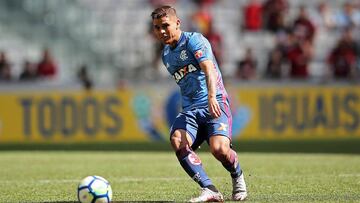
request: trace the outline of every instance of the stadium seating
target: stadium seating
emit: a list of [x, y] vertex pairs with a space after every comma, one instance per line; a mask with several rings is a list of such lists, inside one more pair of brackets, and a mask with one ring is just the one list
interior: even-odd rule
[[[39, 57], [42, 47], [47, 46], [52, 49], [60, 66], [60, 80], [65, 81], [74, 76], [74, 68], [85, 62], [98, 77], [99, 82], [114, 82], [120, 77], [135, 79], [141, 76], [148, 67], [155, 54], [152, 48], [154, 43], [149, 33], [150, 13], [153, 9], [147, 0], [124, 0], [120, 1], [114, 0], [91, 0], [33, 1], [5, 0], [0, 2], [0, 34], [5, 37], [0, 38], [0, 48], [9, 52], [14, 63], [13, 74], [18, 75], [20, 70], [19, 64], [26, 58], [33, 60]], [[269, 51], [274, 45], [274, 35], [264, 31], [256, 33], [241, 32], [240, 28], [242, 17], [241, 8], [248, 1], [224, 0], [215, 3], [211, 8], [216, 30], [222, 35], [224, 40], [223, 61], [222, 69], [226, 77], [234, 74], [236, 61], [242, 57], [247, 47], [252, 47], [255, 55], [258, 60], [258, 73], [262, 76]], [[326, 68], [324, 62], [326, 56], [338, 37], [338, 33], [331, 33], [320, 30], [316, 38], [315, 47], [315, 57], [310, 66], [310, 73], [314, 76], [321, 76]], [[178, 1], [175, 6], [179, 8], [179, 14], [183, 22], [184, 30], [187, 26], [190, 14], [195, 10], [194, 4], [189, 0], [187, 1]], [[287, 18], [293, 19], [297, 12], [298, 7], [304, 4], [312, 10], [321, 0], [311, 1], [289, 0], [290, 6]], [[332, 7], [340, 7], [345, 0], [338, 1], [332, 0], [328, 1]]]

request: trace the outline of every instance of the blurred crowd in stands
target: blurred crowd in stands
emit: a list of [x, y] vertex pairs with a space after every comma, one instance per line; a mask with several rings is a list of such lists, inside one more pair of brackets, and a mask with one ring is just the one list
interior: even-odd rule
[[[320, 2], [315, 10], [309, 10], [304, 6], [299, 6], [297, 17], [292, 21], [287, 21], [287, 12], [289, 5], [287, 0], [267, 0], [260, 4], [257, 0], [252, 0], [243, 9], [243, 17], [244, 21], [242, 27], [245, 32], [256, 32], [261, 30], [265, 30], [274, 34], [277, 40], [274, 49], [270, 51], [268, 58], [264, 77], [269, 78], [281, 78], [287, 76], [291, 78], [309, 78], [309, 65], [314, 55], [314, 40], [318, 31], [327, 32], [341, 32], [340, 36], [335, 45], [328, 53], [325, 63], [332, 78], [353, 78], [355, 79], [359, 77], [359, 69], [360, 49], [359, 42], [354, 39], [353, 32], [360, 36], [360, 2], [353, 1], [345, 2], [340, 10], [331, 10], [326, 0]], [[256, 60], [251, 53], [251, 50], [248, 50], [243, 60], [239, 62], [237, 75], [241, 78], [246, 79], [255, 78]]]
[[[314, 58], [315, 42], [319, 33], [337, 33], [333, 40], [336, 41], [331, 49], [325, 50], [326, 56], [322, 59], [326, 69], [323, 74], [323, 78], [346, 79], [360, 80], [360, 1], [355, 0], [343, 1], [342, 6], [331, 6], [327, 0], [318, 1], [318, 5], [310, 7], [305, 3], [297, 7], [295, 17], [289, 17], [290, 0], [249, 0], [238, 9], [242, 16], [239, 20], [240, 27], [239, 34], [261, 35], [265, 33], [272, 35], [275, 41], [271, 50], [264, 50], [267, 57], [264, 67], [259, 71], [259, 60], [253, 50], [259, 44], [253, 44], [247, 47], [242, 47], [244, 55], [236, 62], [233, 78], [238, 80], [271, 79], [293, 78], [298, 79], [306, 79], [310, 78], [309, 67]], [[193, 2], [196, 7], [195, 11], [186, 19], [181, 19], [188, 21], [189, 27], [182, 30], [201, 32], [212, 44], [213, 51], [221, 69], [224, 55], [223, 36], [216, 30], [212, 13], [212, 7], [223, 0], [188, 0]], [[36, 62], [27, 60], [23, 62], [22, 73], [18, 77], [11, 74], [12, 63], [8, 60], [6, 51], [0, 47], [0, 81], [9, 81], [13, 80], [26, 81], [32, 81], [41, 78], [55, 78], [58, 72], [58, 66], [49, 49], [45, 47], [41, 61]], [[85, 88], [89, 89], [93, 86], [86, 65], [82, 65], [77, 72], [77, 76]], [[149, 0], [149, 5], [154, 8], [160, 5], [176, 5], [179, 0]], [[155, 54], [152, 67], [158, 67], [162, 45], [154, 42], [155, 46], [154, 50]]]
[[[250, 47], [243, 47], [245, 55], [237, 63], [234, 75], [237, 79], [244, 80], [249, 80], [262, 78], [273, 79], [289, 78], [300, 79], [305, 79], [309, 78], [309, 66], [314, 56], [314, 41], [318, 32], [329, 32], [338, 33], [339, 38], [333, 38], [337, 41], [332, 49], [327, 51], [327, 55], [323, 62], [328, 70], [323, 73], [323, 78], [346, 79], [360, 79], [360, 1], [345, 1], [341, 7], [331, 7], [326, 0], [319, 2], [317, 6], [313, 8], [307, 8], [305, 3], [299, 7], [295, 19], [289, 18], [289, 0], [250, 0], [240, 8], [242, 14], [241, 27], [241, 33], [251, 34], [264, 33], [269, 33], [274, 36], [275, 41], [275, 45], [273, 49], [269, 51], [266, 63], [265, 71], [259, 73], [258, 68], [258, 60], [253, 53], [253, 48], [260, 45], [254, 44]], [[200, 32], [209, 40], [212, 45], [214, 53], [220, 65], [222, 61], [222, 36], [214, 29], [211, 8], [216, 3], [222, 0], [193, 0], [196, 4], [198, 8], [190, 17], [191, 21], [190, 31], [196, 31]], [[166, 3], [172, 4], [176, 2], [175, 0], [152, 0], [153, 7]], [[159, 60], [160, 55], [156, 55], [155, 61]]]
[[58, 69], [57, 65], [53, 58], [49, 49], [46, 47], [43, 51], [43, 54], [41, 60], [37, 62], [32, 62], [26, 59], [23, 61], [22, 70], [22, 71], [17, 79], [15, 77], [11, 75], [11, 70], [12, 64], [9, 60], [5, 51], [0, 51], [0, 80], [5, 81], [9, 81], [19, 79], [17, 80], [24, 81], [28, 81], [35, 80], [41, 78], [52, 78], [56, 76]]
[[[22, 70], [19, 76], [15, 77], [11, 74], [11, 70], [12, 64], [9, 60], [5, 51], [0, 51], [0, 81], [15, 81], [26, 82], [39, 80], [45, 80], [43, 79], [51, 80], [55, 78], [58, 72], [58, 67], [57, 63], [54, 59], [49, 49], [44, 47], [41, 60], [37, 62], [32, 62], [26, 59], [23, 62], [22, 66]], [[93, 85], [93, 81], [89, 78], [88, 70], [86, 65], [81, 65], [78, 70], [77, 75], [76, 75], [79, 81], [85, 89], [91, 89]]]

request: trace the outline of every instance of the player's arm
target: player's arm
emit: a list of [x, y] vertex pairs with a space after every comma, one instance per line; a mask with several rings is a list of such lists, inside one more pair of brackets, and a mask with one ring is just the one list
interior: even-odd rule
[[206, 78], [206, 82], [208, 91], [208, 99], [209, 111], [213, 118], [218, 118], [221, 114], [221, 110], [218, 102], [216, 98], [216, 87], [217, 77], [217, 73], [215, 70], [215, 68], [213, 62], [210, 60], [205, 60], [199, 63], [199, 64], [202, 70], [205, 74]]

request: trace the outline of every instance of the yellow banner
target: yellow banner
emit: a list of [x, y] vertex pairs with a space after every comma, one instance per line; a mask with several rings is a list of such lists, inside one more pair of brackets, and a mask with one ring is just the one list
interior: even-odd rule
[[[77, 91], [31, 91], [18, 91], [14, 93], [0, 93], [0, 143], [32, 143], [51, 142], [58, 143], [91, 142], [154, 141], [169, 141], [169, 129], [180, 109], [181, 99], [177, 89], [150, 86], [142, 89], [136, 88], [130, 90], [112, 91], [95, 91], [91, 92]], [[233, 116], [233, 139], [322, 139], [345, 138], [360, 138], [360, 87], [315, 87], [307, 86], [285, 87], [263, 87], [228, 88], [230, 96]]]
[[132, 93], [127, 91], [115, 92], [85, 92], [81, 91], [73, 92], [56, 92], [46, 91], [44, 92], [35, 92], [27, 93], [25, 92], [0, 94], [0, 143], [21, 142], [81, 142], [104, 141], [145, 141], [149, 139], [138, 126], [138, 122], [135, 115], [132, 110], [131, 103]]
[[360, 88], [356, 87], [320, 87], [303, 86], [299, 87], [272, 87], [246, 88], [240, 88], [237, 92], [238, 108], [242, 108], [245, 115], [243, 122], [247, 122], [241, 132], [236, 135], [242, 138], [269, 139], [314, 139], [318, 138], [322, 139], [335, 138], [352, 138], [356, 137], [360, 138]]

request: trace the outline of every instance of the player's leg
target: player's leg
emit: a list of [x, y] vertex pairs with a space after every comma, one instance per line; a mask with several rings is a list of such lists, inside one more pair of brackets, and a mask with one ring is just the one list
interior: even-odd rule
[[178, 130], [175, 130], [171, 137], [171, 143], [173, 148], [180, 163], [183, 168], [191, 178], [199, 184], [202, 188], [207, 187], [213, 185], [211, 181], [205, 172], [202, 166], [201, 160], [200, 159], [197, 155], [190, 147], [192, 143], [193, 142], [191, 137], [185, 130], [181, 129], [176, 129]]
[[211, 181], [205, 172], [202, 166], [201, 160], [194, 151], [189, 147], [193, 144], [192, 138], [184, 129], [178, 129], [174, 131], [171, 137], [171, 143], [174, 150], [176, 151], [176, 155], [180, 163], [183, 168], [191, 178], [199, 184], [202, 189], [201, 193], [198, 197], [190, 199], [190, 202], [204, 202], [223, 201], [223, 196], [216, 188]]
[[210, 150], [214, 157], [221, 162], [225, 169], [229, 171], [231, 176], [232, 177], [236, 177], [240, 175], [241, 175], [242, 171], [239, 164], [237, 155], [235, 151], [230, 147], [230, 141], [227, 136], [219, 135], [214, 135], [210, 137], [209, 145], [210, 143]]
[[231, 129], [232, 119], [231, 112], [228, 111], [226, 104], [221, 104], [222, 113], [220, 117], [212, 120], [208, 121], [208, 132], [210, 136], [209, 141], [210, 149], [215, 158], [220, 161], [226, 170], [229, 171], [232, 178], [233, 186], [233, 200], [243, 200], [247, 197], [246, 186], [242, 170], [238, 161], [238, 157], [236, 152], [231, 148]]
[[171, 144], [181, 165], [188, 175], [195, 181], [199, 184], [202, 189], [202, 192], [200, 196], [189, 201], [195, 202], [214, 201], [222, 201], [223, 199], [222, 195], [218, 191], [203, 169], [201, 161], [197, 154], [193, 151], [191, 147], [197, 137], [191, 135], [196, 135], [197, 127], [195, 120], [193, 120], [191, 115], [180, 114], [177, 118], [172, 127], [171, 134]]
[[225, 169], [229, 171], [232, 178], [233, 188], [233, 192], [232, 196], [233, 200], [240, 201], [245, 200], [247, 196], [246, 186], [243, 173], [239, 163], [237, 154], [230, 146], [230, 139], [223, 135], [212, 135], [209, 141], [211, 153], [213, 154], [215, 158], [221, 162]]
[[220, 161], [226, 170], [229, 171], [232, 179], [233, 188], [233, 192], [232, 196], [233, 200], [237, 201], [241, 201], [246, 199], [247, 195], [246, 185], [245, 183], [244, 176], [241, 169], [236, 152], [230, 147], [230, 139], [223, 135], [214, 135], [210, 137], [210, 149], [215, 158]]

